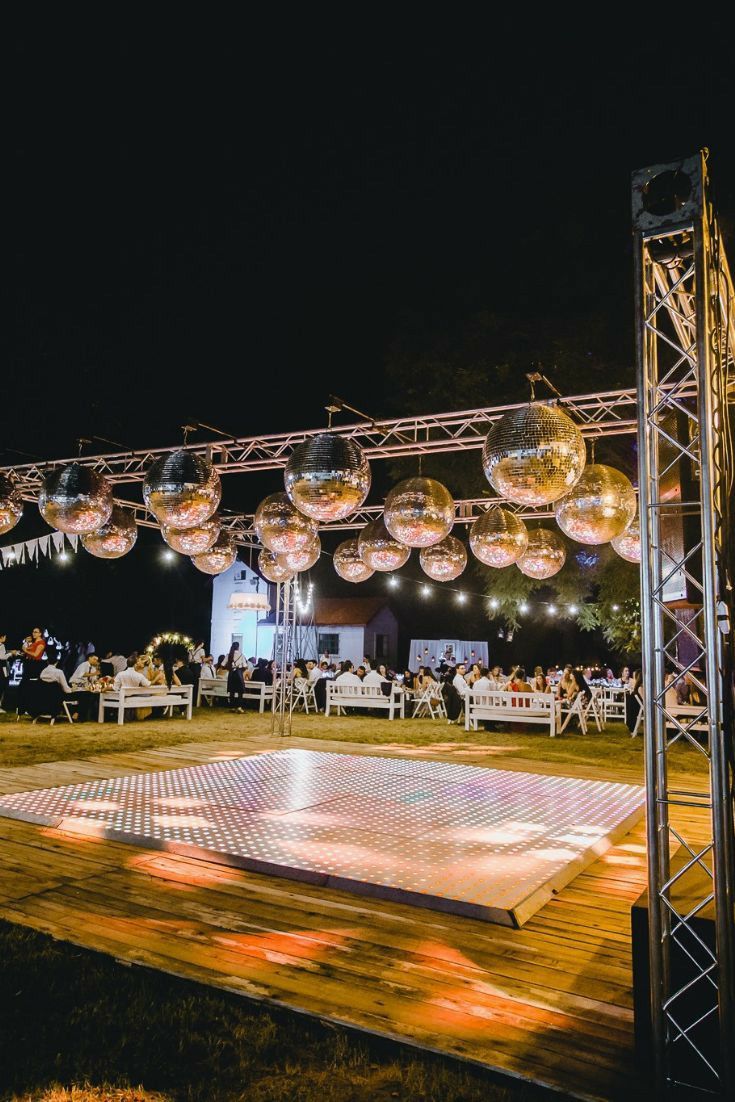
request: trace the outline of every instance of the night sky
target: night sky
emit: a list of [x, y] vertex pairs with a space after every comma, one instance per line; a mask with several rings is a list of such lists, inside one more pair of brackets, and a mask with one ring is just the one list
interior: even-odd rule
[[[401, 384], [385, 369], [392, 349], [419, 316], [441, 329], [482, 308], [519, 318], [549, 339], [591, 311], [604, 312], [615, 386], [633, 380], [633, 310], [629, 186], [630, 170], [710, 146], [721, 222], [732, 254], [735, 217], [735, 149], [731, 124], [732, 67], [726, 58], [675, 42], [633, 47], [622, 32], [595, 43], [552, 42], [542, 28], [496, 28], [490, 40], [473, 28], [423, 28], [423, 41], [386, 31], [291, 26], [286, 37], [281, 27], [179, 32], [145, 39], [109, 32], [64, 43], [29, 36], [15, 41], [13, 120], [5, 154], [14, 190], [10, 218], [14, 249], [13, 333], [3, 379], [2, 464], [74, 455], [79, 437], [97, 438], [89, 452], [177, 443], [184, 422], [202, 421], [235, 435], [321, 425], [330, 392], [380, 418], [400, 409]], [[157, 534], [143, 532], [131, 559], [112, 565], [81, 555], [67, 568], [48, 563], [0, 573], [0, 617], [13, 642], [36, 622], [125, 651], [166, 626], [206, 635], [209, 582], [184, 560], [164, 568]], [[440, 596], [421, 614], [406, 600], [400, 606], [404, 633], [461, 635], [449, 600]], [[225, 480], [225, 506], [252, 512], [263, 494], [282, 488], [279, 472]], [[48, 531], [29, 505], [24, 519], [3, 544]], [[321, 593], [345, 593], [327, 560], [313, 572]], [[475, 405], [501, 403], [514, 395], [477, 388]], [[464, 626], [487, 636], [487, 623], [467, 616]], [[380, 578], [360, 588], [360, 594], [383, 592]], [[718, 49], [713, 28], [705, 50]]]

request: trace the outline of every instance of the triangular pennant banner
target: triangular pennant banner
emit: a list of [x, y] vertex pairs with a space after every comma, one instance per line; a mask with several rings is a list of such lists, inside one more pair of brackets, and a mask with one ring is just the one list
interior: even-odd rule
[[35, 562], [38, 556], [38, 539], [33, 539], [26, 542], [27, 555], [30, 561]]
[[51, 538], [53, 545], [54, 549], [58, 552], [62, 551], [64, 547], [64, 534], [61, 532], [51, 532]]
[[78, 548], [79, 536], [76, 534], [67, 534], [67, 539], [71, 545], [73, 550], [76, 552]]
[[44, 555], [44, 556], [48, 556], [49, 552], [49, 548], [50, 538], [48, 534], [44, 536], [39, 538], [37, 542], [40, 553]]

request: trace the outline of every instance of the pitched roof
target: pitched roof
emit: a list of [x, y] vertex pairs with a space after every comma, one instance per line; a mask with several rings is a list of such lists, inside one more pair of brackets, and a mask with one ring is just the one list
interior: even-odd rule
[[318, 625], [367, 625], [380, 610], [387, 606], [387, 600], [377, 597], [370, 598], [315, 598], [314, 622]]

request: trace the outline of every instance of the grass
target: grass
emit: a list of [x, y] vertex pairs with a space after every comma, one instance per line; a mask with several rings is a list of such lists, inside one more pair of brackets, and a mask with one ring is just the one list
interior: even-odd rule
[[420, 1058], [391, 1045], [354, 1040], [341, 1031], [295, 1015], [274, 1015], [225, 995], [201, 990], [157, 973], [127, 969], [108, 958], [56, 942], [30, 930], [0, 922], [0, 1098], [20, 1102], [344, 1102], [525, 1102], [548, 1095], [519, 1085], [503, 1086], [481, 1073], [429, 1057]]

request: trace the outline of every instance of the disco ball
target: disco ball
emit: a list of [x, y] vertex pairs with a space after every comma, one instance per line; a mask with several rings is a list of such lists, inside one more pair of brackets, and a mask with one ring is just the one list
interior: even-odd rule
[[294, 575], [294, 571], [290, 569], [283, 563], [281, 557], [264, 547], [259, 553], [258, 560], [258, 569], [261, 575], [268, 581], [274, 583], [281, 583], [286, 582], [292, 579]]
[[303, 572], [314, 566], [321, 554], [321, 544], [318, 535], [314, 537], [312, 543], [303, 548], [277, 555], [280, 563], [291, 572]]
[[175, 528], [191, 528], [201, 524], [212, 516], [219, 504], [221, 496], [221, 486], [220, 477], [209, 461], [189, 450], [180, 449], [162, 456], [153, 463], [146, 475], [143, 486], [143, 494], [146, 505], [160, 523]]
[[454, 523], [454, 502], [448, 490], [439, 482], [429, 478], [417, 477], [402, 481], [391, 490], [386, 499], [384, 513], [385, 525], [391, 535], [402, 544], [411, 547], [426, 547], [438, 543], [448, 535]]
[[48, 524], [59, 531], [70, 534], [81, 534], [93, 532], [104, 526], [112, 514], [113, 502], [111, 486], [102, 475], [90, 468], [75, 462], [46, 476], [38, 500], [39, 510]]
[[257, 536], [263, 545], [277, 554], [283, 554], [307, 549], [312, 545], [318, 530], [316, 522], [296, 509], [285, 492], [279, 492], [271, 495], [263, 500], [255, 512], [254, 525]]
[[196, 568], [202, 572], [213, 575], [221, 574], [229, 568], [235, 561], [237, 557], [237, 549], [229, 532], [222, 530], [219, 534], [211, 548], [206, 551], [191, 557], [191, 561]]
[[586, 457], [584, 440], [578, 427], [562, 409], [539, 403], [532, 403], [508, 413], [495, 423], [487, 435], [483, 450], [483, 466], [487, 479], [499, 495], [519, 504], [540, 505], [554, 501], [570, 491], [582, 474]]
[[411, 555], [411, 549], [395, 540], [387, 530], [383, 518], [379, 517], [366, 525], [358, 535], [358, 546], [360, 555], [364, 563], [372, 570], [383, 572], [398, 569], [405, 565]]
[[183, 529], [166, 525], [161, 525], [161, 533], [164, 540], [172, 549], [182, 554], [190, 556], [198, 555], [211, 549], [220, 533], [220, 524], [219, 517], [215, 515], [202, 523], [193, 527]]
[[353, 538], [342, 542], [335, 551], [333, 561], [335, 570], [344, 580], [355, 583], [362, 582], [370, 578], [374, 572], [362, 559], [359, 552], [358, 540]]
[[620, 471], [602, 464], [592, 464], [587, 466], [573, 490], [556, 503], [555, 516], [560, 529], [570, 538], [580, 543], [596, 545], [606, 543], [623, 533], [635, 515], [637, 506], [635, 492], [629, 479]]
[[130, 551], [136, 543], [138, 532], [134, 512], [114, 504], [110, 517], [104, 525], [94, 532], [82, 534], [81, 541], [85, 550], [96, 557], [104, 559], [114, 559], [122, 557]]
[[20, 520], [23, 514], [23, 503], [21, 495], [13, 481], [6, 475], [0, 473], [0, 535], [4, 534], [14, 528]]
[[450, 581], [458, 577], [466, 567], [467, 561], [467, 552], [463, 543], [456, 536], [449, 535], [440, 542], [424, 548], [420, 552], [420, 564], [425, 573], [434, 580], [440, 582]]
[[637, 514], [622, 534], [611, 539], [611, 545], [618, 554], [627, 561], [636, 564], [641, 562], [641, 545], [640, 518]]
[[521, 557], [517, 560], [516, 565], [524, 575], [538, 580], [542, 580], [553, 576], [561, 570], [566, 558], [566, 550], [562, 539], [557, 532], [542, 528], [530, 530], [527, 548]]
[[523, 520], [513, 513], [503, 508], [494, 506], [477, 518], [470, 529], [469, 541], [472, 552], [479, 561], [494, 568], [503, 568], [515, 563], [527, 548], [529, 535]]
[[290, 499], [301, 512], [320, 522], [337, 521], [345, 518], [358, 509], [366, 499], [371, 485], [371, 474], [369, 464], [360, 446], [354, 441], [330, 432], [325, 432], [309, 438], [296, 448], [289, 459], [284, 474], [285, 489]]

